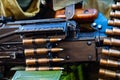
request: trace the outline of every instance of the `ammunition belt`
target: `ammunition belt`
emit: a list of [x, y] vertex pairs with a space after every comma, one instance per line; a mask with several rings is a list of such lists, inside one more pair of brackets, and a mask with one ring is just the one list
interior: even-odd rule
[[[60, 41], [63, 39], [57, 38], [39, 38], [35, 39], [23, 39], [23, 44], [26, 48], [28, 46], [29, 48], [26, 49], [25, 47], [24, 52], [26, 59], [25, 64], [26, 62], [26, 66], [25, 70], [28, 71], [32, 71], [47, 70], [63, 70], [63, 68], [61, 67], [54, 67], [50, 64], [52, 63], [56, 63], [54, 62], [58, 63], [64, 60], [63, 58], [55, 58], [51, 55], [56, 54], [59, 52], [63, 51], [63, 49], [61, 48], [52, 48], [52, 47], [51, 43], [55, 43]], [[36, 45], [34, 46], [38, 45], [42, 45], [46, 46], [46, 45], [48, 46], [43, 48], [43, 47], [38, 48], [38, 47], [36, 48], [32, 47], [34, 48], [29, 47], [31, 45]], [[43, 55], [47, 55], [48, 56], [43, 56]]]
[[120, 10], [119, 12], [120, 8], [120, 2], [116, 2], [118, 3], [112, 5], [112, 9], [114, 10], [110, 13], [111, 20], [108, 20], [108, 24], [109, 26], [113, 26], [113, 28], [111, 29], [106, 29], [106, 34], [107, 34], [109, 38], [104, 38], [103, 41], [104, 46], [107, 46], [103, 48], [101, 54], [102, 58], [101, 56], [100, 62], [100, 66], [101, 66], [99, 70], [99, 74], [100, 78], [97, 80], [107, 80], [105, 79], [110, 80], [108, 79], [112, 80], [110, 79], [111, 77], [112, 79], [113, 80], [119, 80], [120, 78], [120, 71], [119, 73], [120, 67], [120, 60], [119, 62], [120, 52], [119, 48], [120, 46], [120, 36], [119, 38], [120, 34], [120, 19], [119, 21], [120, 15]]

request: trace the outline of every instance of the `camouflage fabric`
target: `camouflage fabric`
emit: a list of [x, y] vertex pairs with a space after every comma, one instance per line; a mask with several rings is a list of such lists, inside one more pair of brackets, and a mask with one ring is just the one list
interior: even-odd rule
[[114, 0], [83, 0], [83, 8], [95, 8], [101, 12], [108, 18], [109, 18], [109, 14], [111, 10], [111, 6], [114, 2]]
[[24, 11], [27, 10], [32, 2], [32, 0], [17, 0], [17, 1], [19, 5]]
[[63, 8], [71, 4], [75, 4], [80, 2], [81, 1], [83, 0], [53, 0], [53, 8], [54, 10], [58, 10]]
[[[0, 15], [7, 17], [11, 17], [11, 16], [16, 19], [23, 19], [28, 17], [32, 17], [36, 15], [40, 10], [40, 0], [33, 0], [26, 11], [25, 11], [20, 7], [21, 3], [20, 6], [16, 0], [0, 0]], [[25, 3], [29, 3], [31, 2], [27, 2]], [[23, 0], [26, 1], [28, 0]]]

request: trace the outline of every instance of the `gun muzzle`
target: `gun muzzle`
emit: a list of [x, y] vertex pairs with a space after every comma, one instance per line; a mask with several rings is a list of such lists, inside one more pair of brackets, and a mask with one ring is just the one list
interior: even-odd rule
[[110, 70], [104, 69], [100, 69], [99, 72], [99, 74], [104, 76], [107, 77], [116, 78], [120, 79], [120, 73], [115, 72]]
[[116, 19], [112, 20], [108, 20], [108, 25], [113, 26], [115, 26], [120, 27], [120, 20]]
[[110, 17], [119, 18], [120, 18], [120, 11], [116, 11], [114, 12], [110, 12]]
[[37, 39], [23, 39], [23, 45], [30, 45], [37, 44], [41, 44], [49, 42], [54, 43], [52, 42], [57, 42], [63, 40], [60, 38], [52, 38], [48, 39], [41, 38]]
[[59, 67], [26, 67], [26, 69], [24, 70], [29, 71], [45, 71], [48, 70], [46, 71], [53, 70], [63, 70], [65, 68]]
[[120, 35], [120, 29], [115, 27], [112, 29], [106, 29], [106, 34], [111, 35]]
[[118, 3], [112, 5], [111, 8], [115, 10], [120, 10], [120, 2], [116, 2]]
[[116, 46], [120, 46], [120, 40], [119, 39], [111, 38], [106, 38], [104, 39], [103, 40], [103, 44], [105, 45]]
[[40, 59], [26, 59], [26, 65], [36, 65], [43, 64], [51, 62], [60, 62], [64, 60], [63, 58], [54, 58], [52, 59], [42, 58]]
[[102, 49], [102, 54], [115, 57], [120, 57], [120, 51], [118, 50], [111, 49], [107, 50], [108, 49]]
[[100, 65], [111, 67], [116, 67], [117, 69], [120, 65], [120, 62], [112, 60], [106, 59], [101, 59], [100, 61]]
[[61, 48], [53, 48], [49, 49], [45, 48], [40, 48], [38, 49], [25, 49], [24, 52], [25, 56], [32, 56], [38, 54], [38, 55], [43, 54], [45, 54], [49, 52], [54, 53], [59, 52], [64, 50]]

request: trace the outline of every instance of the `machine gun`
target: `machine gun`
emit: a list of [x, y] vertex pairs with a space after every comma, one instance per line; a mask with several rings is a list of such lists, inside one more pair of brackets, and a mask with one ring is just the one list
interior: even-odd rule
[[[92, 16], [94, 17], [88, 17], [88, 18], [80, 16], [78, 17], [76, 21], [76, 15], [72, 18], [62, 19], [57, 17], [57, 18], [50, 19], [30, 20], [26, 20], [10, 22], [1, 23], [0, 34], [0, 65], [6, 67], [4, 66], [8, 66], [12, 67], [17, 65], [21, 65], [25, 66], [25, 70], [29, 71], [33, 71], [38, 70], [36, 71], [43, 70], [63, 70], [62, 64], [66, 64], [84, 62], [99, 62], [100, 55], [101, 49], [103, 46], [102, 41], [103, 43], [103, 38], [107, 37], [105, 31], [105, 29], [110, 28], [112, 27], [106, 25], [105, 23], [101, 24], [99, 18], [101, 18], [106, 21], [108, 21], [99, 13], [98, 19], [95, 20], [98, 14], [96, 10], [94, 9], [82, 10], [82, 13], [78, 13], [80, 14], [84, 14], [84, 16], [89, 15], [89, 11], [91, 11], [96, 12]], [[81, 26], [79, 19], [81, 20], [84, 19], [83, 22], [84, 24], [85, 19], [89, 19], [90, 23], [92, 22], [91, 27], [92, 31], [81, 30]], [[64, 12], [63, 10], [62, 13]]]

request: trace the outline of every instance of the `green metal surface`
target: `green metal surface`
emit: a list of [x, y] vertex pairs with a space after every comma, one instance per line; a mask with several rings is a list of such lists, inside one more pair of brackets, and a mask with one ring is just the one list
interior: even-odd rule
[[60, 77], [62, 73], [62, 71], [17, 71], [13, 77], [12, 80], [59, 80]]

